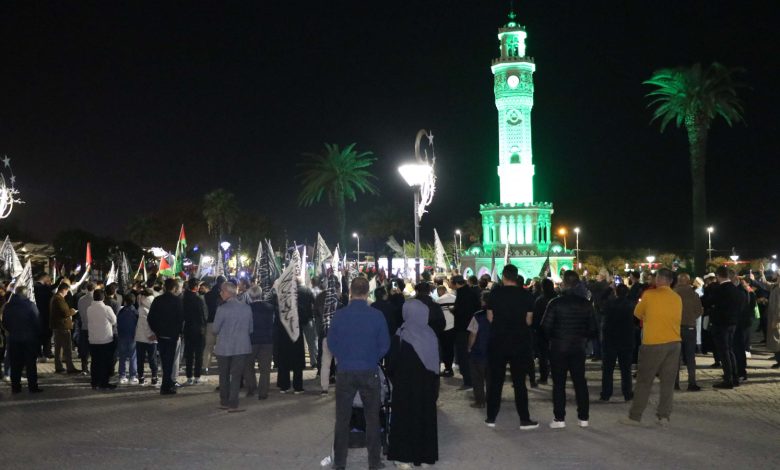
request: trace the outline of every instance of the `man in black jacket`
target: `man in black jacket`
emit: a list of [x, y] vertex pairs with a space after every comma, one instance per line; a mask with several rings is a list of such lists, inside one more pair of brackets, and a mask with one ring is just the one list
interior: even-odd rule
[[11, 387], [14, 394], [21, 392], [21, 378], [22, 368], [26, 369], [28, 384], [29, 393], [36, 393], [42, 391], [37, 385], [37, 371], [36, 360], [39, 349], [41, 324], [39, 318], [39, 313], [35, 304], [28, 299], [29, 293], [27, 286], [17, 286], [15, 293], [4, 307], [2, 325], [7, 332], [7, 345], [11, 371]]
[[468, 389], [472, 388], [472, 381], [469, 366], [468, 343], [469, 333], [467, 329], [475, 312], [481, 310], [480, 296], [475, 290], [468, 286], [463, 276], [457, 275], [452, 277], [452, 284], [456, 291], [456, 299], [453, 307], [455, 338], [455, 355], [459, 368], [460, 373], [463, 378], [462, 389]]
[[550, 301], [542, 320], [542, 327], [549, 341], [553, 386], [554, 420], [549, 424], [552, 429], [565, 428], [565, 386], [567, 371], [570, 375], [575, 389], [579, 427], [589, 426], [589, 401], [587, 384], [585, 376], [585, 359], [587, 340], [595, 337], [597, 330], [593, 306], [588, 297], [588, 291], [574, 270], [563, 273], [562, 295]]
[[183, 330], [184, 317], [183, 313], [182, 300], [179, 294], [180, 287], [177, 279], [166, 279], [164, 285], [165, 293], [155, 298], [150, 307], [147, 320], [150, 327], [157, 338], [163, 373], [163, 378], [161, 388], [161, 395], [175, 394], [176, 390], [172, 377], [173, 368], [178, 340]]
[[714, 286], [711, 292], [705, 298], [705, 308], [711, 307], [710, 320], [712, 327], [711, 332], [723, 369], [723, 380], [713, 385], [714, 388], [729, 389], [739, 385], [737, 373], [736, 360], [733, 348], [734, 336], [739, 317], [746, 299], [737, 286], [732, 281], [727, 267], [721, 265], [715, 272], [718, 285]]
[[44, 363], [47, 358], [53, 358], [52, 345], [52, 336], [53, 332], [50, 326], [50, 306], [51, 300], [54, 294], [52, 286], [51, 277], [44, 272], [34, 284], [34, 298], [37, 309], [39, 313], [40, 329], [40, 350], [39, 355]]
[[429, 309], [429, 315], [428, 326], [431, 327], [437, 336], [438, 339], [445, 330], [446, 322], [441, 306], [434, 301], [431, 297], [431, 284], [427, 282], [423, 281], [415, 285], [416, 295], [416, 299], [424, 303]]
[[[205, 301], [198, 293], [200, 281], [195, 277], [188, 279], [187, 290], [183, 293], [182, 300], [184, 323], [184, 352], [186, 367], [187, 384], [191, 385], [200, 383], [205, 336], [208, 311]], [[194, 380], [193, 377], [193, 365], [194, 367]]]

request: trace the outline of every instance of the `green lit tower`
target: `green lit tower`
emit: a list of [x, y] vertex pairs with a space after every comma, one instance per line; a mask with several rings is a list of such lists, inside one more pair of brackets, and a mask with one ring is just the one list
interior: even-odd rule
[[516, 265], [525, 276], [537, 276], [549, 254], [551, 269], [554, 273], [560, 267], [571, 268], [573, 256], [552, 238], [553, 203], [535, 201], [533, 188], [534, 168], [533, 160], [531, 116], [534, 102], [534, 89], [533, 74], [536, 68], [533, 58], [526, 54], [526, 29], [517, 22], [515, 13], [510, 11], [507, 23], [498, 29], [499, 56], [492, 61], [493, 86], [498, 119], [498, 146], [497, 171], [500, 187], [500, 202], [480, 205], [483, 232], [481, 246], [472, 246], [465, 255], [464, 266], [473, 260], [473, 274], [480, 274], [492, 266], [495, 258], [499, 269], [503, 267], [504, 254], [508, 251], [512, 263]]

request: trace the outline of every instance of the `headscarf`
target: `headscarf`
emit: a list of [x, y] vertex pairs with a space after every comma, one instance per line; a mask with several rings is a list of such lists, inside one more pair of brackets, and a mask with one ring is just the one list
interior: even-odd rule
[[402, 308], [404, 324], [398, 329], [397, 334], [401, 340], [411, 345], [420, 359], [426, 369], [436, 374], [440, 373], [440, 366], [438, 346], [438, 342], [435, 332], [427, 325], [428, 321], [429, 311], [427, 306], [422, 302], [416, 299], [412, 299], [405, 302]]

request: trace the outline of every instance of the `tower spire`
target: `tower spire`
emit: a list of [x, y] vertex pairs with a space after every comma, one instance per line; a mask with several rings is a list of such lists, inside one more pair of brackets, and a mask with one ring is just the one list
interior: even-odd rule
[[509, 20], [505, 27], [515, 27], [518, 25], [517, 24], [515, 20], [517, 16], [514, 10], [514, 0], [510, 0], [510, 7], [508, 15]]

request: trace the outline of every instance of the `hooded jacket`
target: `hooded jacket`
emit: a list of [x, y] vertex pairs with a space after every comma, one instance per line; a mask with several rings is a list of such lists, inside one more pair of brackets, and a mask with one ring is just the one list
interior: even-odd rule
[[3, 327], [7, 332], [7, 338], [9, 343], [13, 343], [33, 341], [38, 341], [40, 329], [39, 314], [36, 306], [32, 301], [14, 294], [4, 307], [2, 323]]
[[589, 292], [582, 282], [564, 291], [562, 295], [550, 301], [542, 319], [541, 325], [550, 343], [551, 350], [562, 351], [567, 351], [585, 348], [588, 339], [595, 337], [597, 330], [593, 306], [588, 297]]

